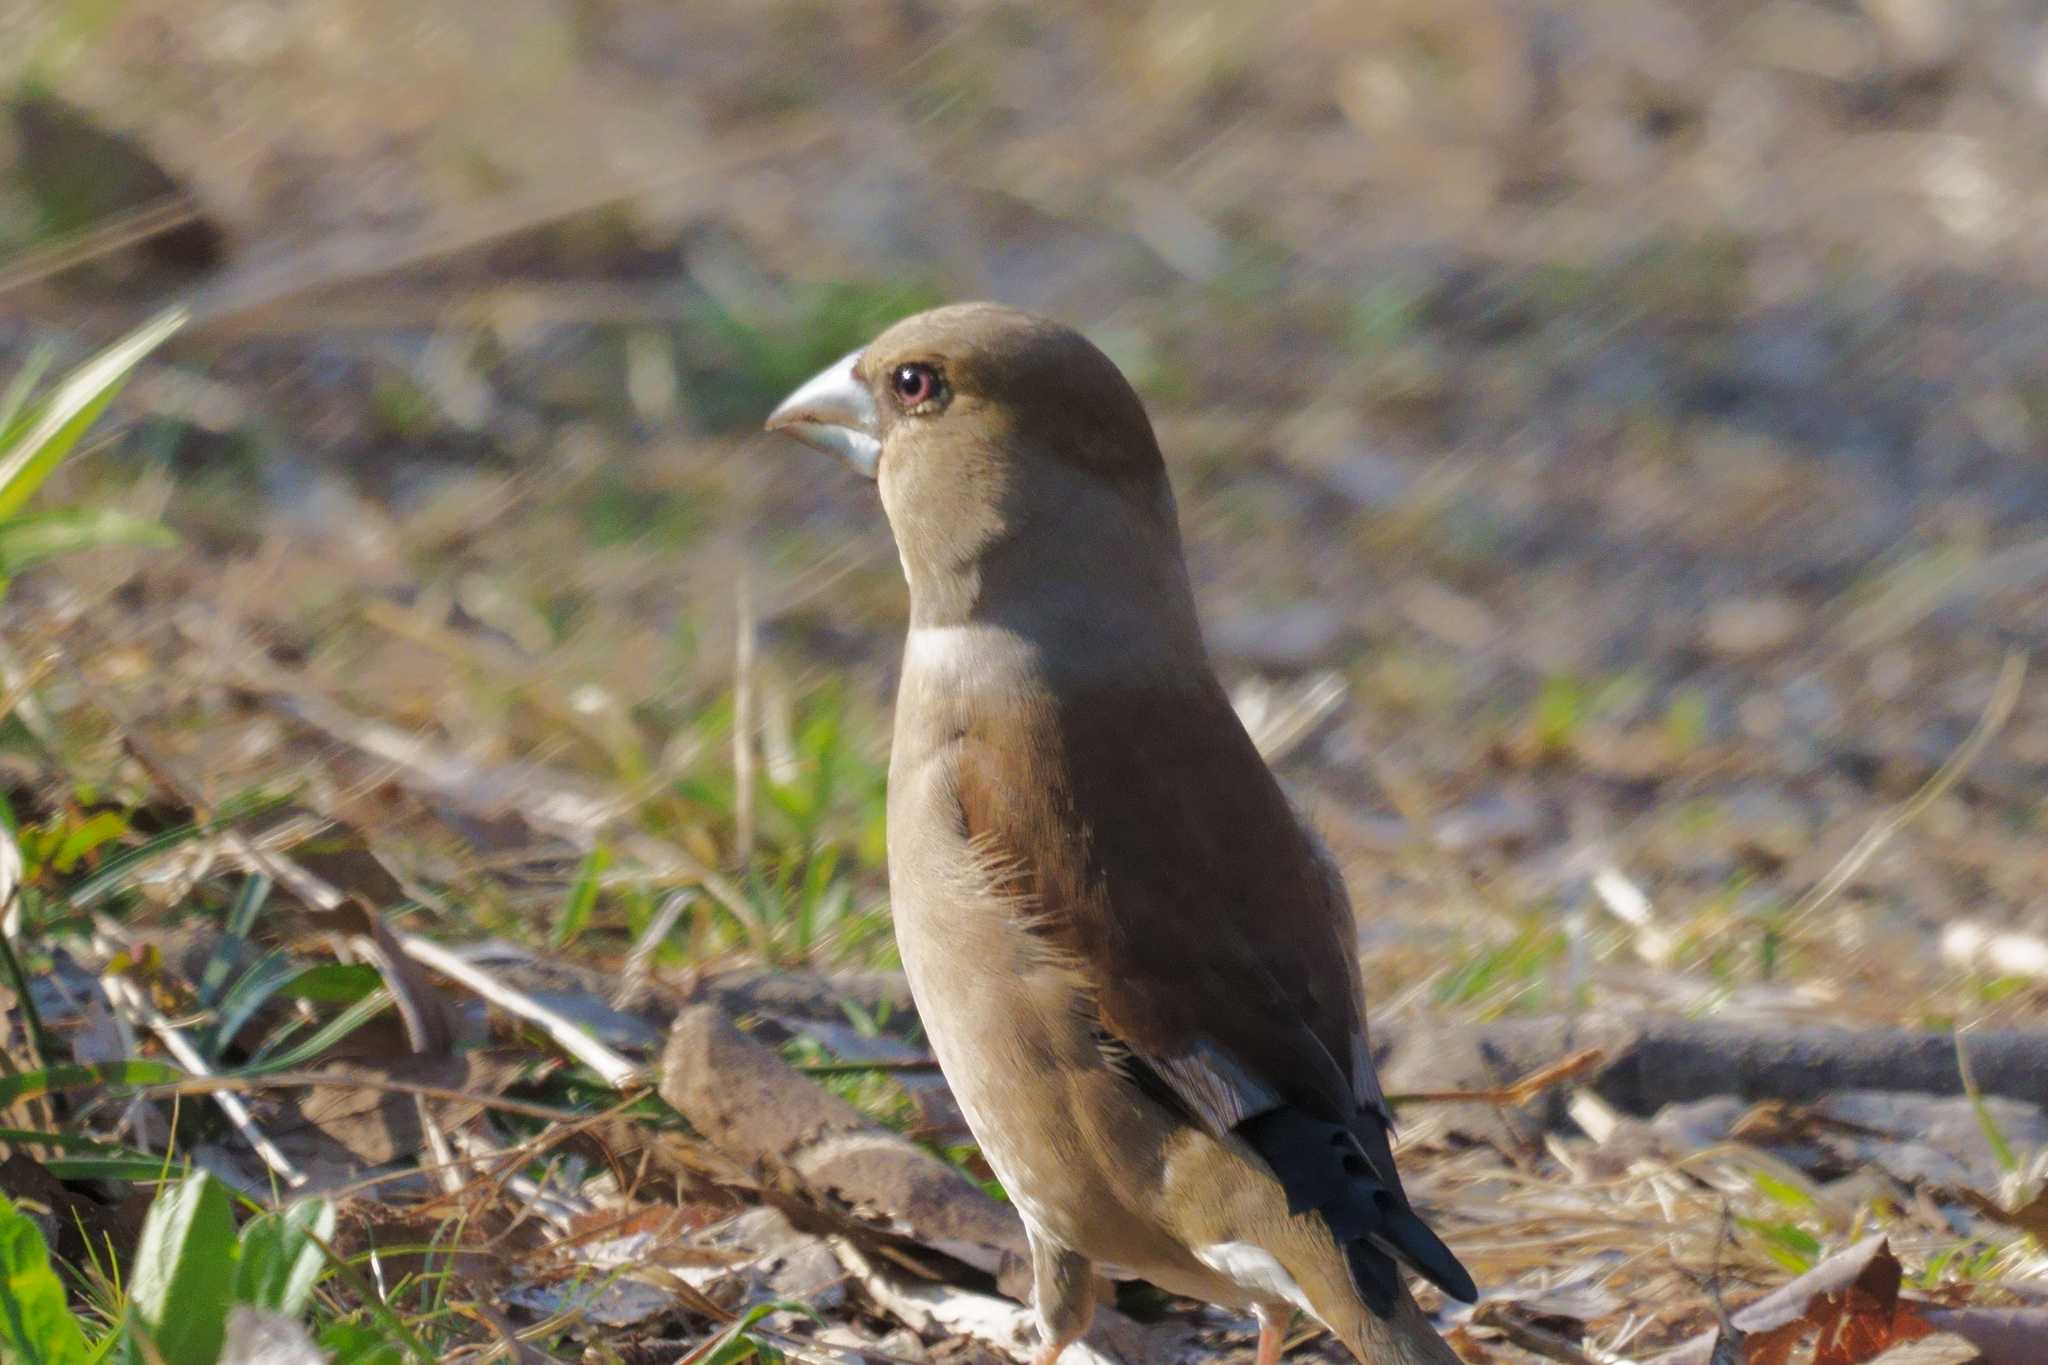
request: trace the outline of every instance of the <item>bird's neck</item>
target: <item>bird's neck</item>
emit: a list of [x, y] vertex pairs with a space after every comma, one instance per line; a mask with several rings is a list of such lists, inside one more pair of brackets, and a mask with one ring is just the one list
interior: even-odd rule
[[1027, 683], [1060, 691], [1067, 685], [1154, 682], [1163, 678], [1207, 679], [1211, 672], [1185, 575], [1177, 561], [1145, 572], [1126, 564], [1099, 567], [1080, 556], [1036, 564], [1023, 574], [1001, 564], [981, 565], [972, 573], [949, 575], [944, 582], [912, 582], [911, 627], [906, 645], [905, 672], [937, 672], [1009, 686]]

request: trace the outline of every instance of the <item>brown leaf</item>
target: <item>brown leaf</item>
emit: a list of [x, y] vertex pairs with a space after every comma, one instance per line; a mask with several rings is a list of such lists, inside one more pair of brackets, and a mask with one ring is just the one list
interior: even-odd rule
[[1897, 1298], [1902, 1270], [1884, 1235], [1877, 1235], [1845, 1249], [1778, 1290], [1732, 1316], [1732, 1325], [1747, 1334], [1748, 1365], [1786, 1365], [1796, 1347], [1810, 1338], [1814, 1341], [1812, 1365], [1863, 1365], [1894, 1344], [1927, 1335], [1933, 1330], [1911, 1305]]
[[378, 1082], [428, 1086], [478, 1097], [432, 1101], [437, 1119], [448, 1129], [467, 1124], [518, 1072], [522, 1059], [515, 1054], [469, 1052], [442, 1056], [400, 1055], [378, 1060], [362, 1058], [321, 1068], [333, 1083], [314, 1086], [278, 1103], [278, 1115], [271, 1125], [272, 1136], [286, 1152], [309, 1162], [329, 1163], [343, 1170], [380, 1165], [419, 1156], [426, 1142], [415, 1095]]

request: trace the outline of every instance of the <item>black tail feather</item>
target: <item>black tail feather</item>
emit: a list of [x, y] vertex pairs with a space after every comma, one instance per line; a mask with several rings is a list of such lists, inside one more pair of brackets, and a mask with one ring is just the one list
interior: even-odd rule
[[1399, 1264], [1404, 1264], [1453, 1298], [1472, 1303], [1478, 1295], [1471, 1277], [1447, 1247], [1412, 1210], [1400, 1186], [1383, 1127], [1375, 1114], [1362, 1113], [1359, 1124], [1373, 1127], [1363, 1134], [1285, 1106], [1245, 1120], [1235, 1131], [1272, 1167], [1287, 1196], [1291, 1213], [1317, 1212], [1345, 1252], [1355, 1285], [1368, 1308], [1383, 1319], [1394, 1312], [1399, 1296]]

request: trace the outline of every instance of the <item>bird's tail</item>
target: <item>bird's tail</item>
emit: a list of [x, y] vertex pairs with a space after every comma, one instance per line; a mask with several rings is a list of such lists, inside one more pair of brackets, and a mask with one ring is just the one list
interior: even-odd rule
[[[1220, 1162], [1195, 1160], [1173, 1165], [1174, 1204], [1189, 1221], [1175, 1231], [1191, 1249], [1218, 1243], [1248, 1243], [1278, 1260], [1286, 1284], [1261, 1286], [1314, 1316], [1364, 1365], [1460, 1365], [1459, 1360], [1418, 1307], [1402, 1275], [1402, 1266], [1424, 1261], [1431, 1276], [1471, 1294], [1470, 1278], [1432, 1235], [1417, 1235], [1421, 1224], [1397, 1192], [1347, 1168], [1343, 1158], [1350, 1145], [1332, 1142], [1332, 1125], [1315, 1123], [1296, 1112], [1239, 1125], [1241, 1144], [1208, 1148]], [[1239, 1163], [1263, 1164], [1278, 1180], [1253, 1179]], [[1253, 1294], [1254, 1299], [1276, 1306], [1277, 1301]], [[1202, 1143], [1190, 1155], [1205, 1155]]]
[[1237, 1131], [1279, 1178], [1291, 1214], [1318, 1213], [1344, 1253], [1359, 1295], [1374, 1313], [1389, 1315], [1402, 1295], [1402, 1266], [1417, 1272], [1452, 1297], [1471, 1303], [1478, 1297], [1472, 1279], [1448, 1248], [1411, 1208], [1398, 1180], [1384, 1128], [1369, 1114], [1351, 1128], [1319, 1119], [1284, 1105], [1244, 1121]]

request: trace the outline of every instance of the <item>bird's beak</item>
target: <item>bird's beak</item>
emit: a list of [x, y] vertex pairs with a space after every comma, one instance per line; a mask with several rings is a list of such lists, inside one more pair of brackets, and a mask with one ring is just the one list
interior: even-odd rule
[[865, 477], [875, 478], [882, 445], [877, 434], [877, 412], [873, 397], [854, 369], [862, 352], [851, 352], [797, 388], [772, 411], [765, 424], [767, 430], [782, 431], [818, 449], [839, 456]]

